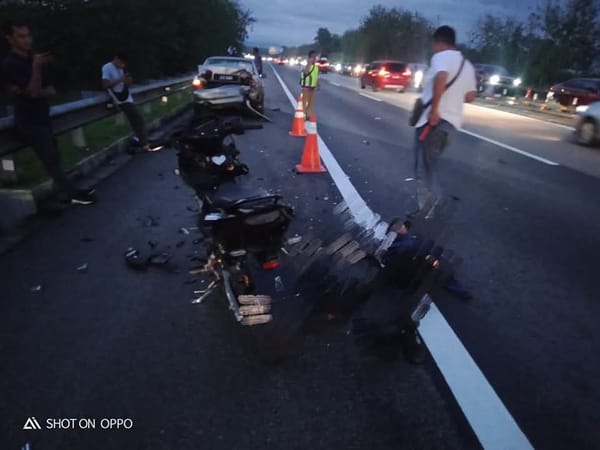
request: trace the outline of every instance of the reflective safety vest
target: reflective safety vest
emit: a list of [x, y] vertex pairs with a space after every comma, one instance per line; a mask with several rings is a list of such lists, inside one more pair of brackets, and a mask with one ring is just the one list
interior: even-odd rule
[[309, 74], [307, 76], [302, 70], [301, 75], [301, 79], [300, 83], [302, 87], [307, 87], [316, 88], [318, 84], [318, 76], [319, 72], [318, 68], [315, 63], [312, 67]]

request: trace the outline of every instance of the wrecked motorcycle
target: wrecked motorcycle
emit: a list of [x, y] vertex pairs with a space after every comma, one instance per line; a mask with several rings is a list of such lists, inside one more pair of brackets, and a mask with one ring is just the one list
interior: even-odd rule
[[213, 279], [206, 290], [194, 292], [199, 296], [193, 303], [200, 303], [218, 288], [222, 287], [230, 308], [238, 322], [244, 325], [255, 325], [269, 323], [272, 319], [272, 309], [274, 301], [282, 301], [290, 293], [285, 283], [289, 275], [282, 266], [284, 237], [293, 217], [293, 208], [282, 202], [282, 197], [235, 182], [237, 178], [248, 173], [248, 166], [239, 161], [239, 153], [231, 136], [243, 134], [245, 130], [263, 128], [259, 125], [246, 125], [236, 118], [228, 120], [212, 118], [195, 124], [175, 137], [174, 144], [178, 151], [179, 172], [185, 183], [194, 189], [200, 208], [200, 223], [206, 237], [207, 262], [200, 272], [209, 273]]

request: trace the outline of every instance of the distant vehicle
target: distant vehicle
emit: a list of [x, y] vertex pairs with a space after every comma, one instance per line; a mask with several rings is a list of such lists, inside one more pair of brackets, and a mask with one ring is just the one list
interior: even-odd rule
[[330, 64], [327, 57], [323, 56], [321, 56], [321, 57], [317, 59], [316, 65], [318, 68], [320, 73], [328, 73], [330, 70]]
[[482, 92], [491, 91], [491, 93], [500, 93], [504, 95], [514, 94], [516, 90], [522, 83], [521, 77], [512, 77], [505, 67], [497, 65], [481, 64], [475, 64], [478, 92]]
[[368, 65], [361, 77], [361, 88], [365, 89], [367, 85], [372, 87], [373, 91], [377, 91], [381, 89], [394, 89], [400, 92], [404, 92], [410, 85], [412, 77], [412, 72], [406, 63], [398, 61], [384, 60], [372, 62]]
[[232, 107], [237, 108], [250, 106], [260, 112], [264, 111], [264, 90], [263, 83], [255, 66], [254, 61], [240, 57], [215, 56], [207, 58], [203, 64], [198, 68], [198, 74], [193, 81], [194, 110], [198, 111], [207, 108], [214, 109]]
[[600, 79], [596, 78], [576, 78], [555, 85], [550, 88], [550, 99], [554, 99], [563, 106], [578, 105], [586, 105], [600, 100]]
[[419, 63], [410, 63], [409, 66], [412, 72], [412, 84], [414, 88], [420, 91], [422, 90], [425, 76], [426, 72], [428, 68], [427, 64]]
[[358, 63], [353, 67], [351, 75], [357, 77], [362, 77], [366, 70], [366, 65], [361, 63]]
[[586, 105], [581, 105], [576, 108], [577, 120], [576, 131], [577, 143], [584, 145], [592, 145], [600, 141], [600, 102], [596, 102]]
[[285, 63], [285, 62], [284, 58], [280, 57], [278, 59], [277, 57], [276, 63], [277, 61], [277, 65], [284, 65]]

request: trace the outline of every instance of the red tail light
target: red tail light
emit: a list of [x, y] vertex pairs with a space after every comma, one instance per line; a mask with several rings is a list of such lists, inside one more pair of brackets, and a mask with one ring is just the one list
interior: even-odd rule
[[279, 267], [280, 266], [280, 262], [277, 260], [270, 260], [272, 261], [267, 261], [262, 264], [262, 268], [265, 270], [273, 270]]

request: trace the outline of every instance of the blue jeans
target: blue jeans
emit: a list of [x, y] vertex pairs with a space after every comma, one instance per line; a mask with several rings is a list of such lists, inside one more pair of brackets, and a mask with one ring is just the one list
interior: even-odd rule
[[419, 211], [427, 212], [431, 212], [441, 197], [441, 190], [438, 178], [438, 161], [444, 150], [450, 142], [450, 138], [455, 134], [456, 130], [452, 124], [442, 119], [437, 127], [432, 128], [428, 135], [423, 142], [418, 139], [426, 126], [415, 129], [415, 178], [417, 186], [417, 199]]

